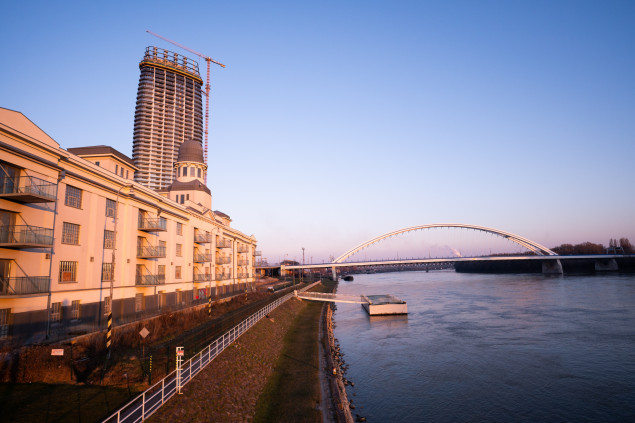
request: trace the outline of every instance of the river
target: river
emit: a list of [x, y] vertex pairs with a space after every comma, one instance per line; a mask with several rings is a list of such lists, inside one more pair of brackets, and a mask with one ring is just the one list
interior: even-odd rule
[[339, 294], [391, 294], [408, 302], [409, 315], [405, 316], [385, 316], [369, 317], [359, 304], [337, 303], [335, 336], [339, 341], [348, 369], [345, 376], [356, 385], [346, 389], [355, 407], [352, 414], [366, 417], [368, 422], [612, 422], [635, 421], [635, 275], [603, 275], [547, 277], [539, 274], [506, 275], [463, 274], [452, 271], [430, 271], [355, 275], [353, 282], [339, 281]]

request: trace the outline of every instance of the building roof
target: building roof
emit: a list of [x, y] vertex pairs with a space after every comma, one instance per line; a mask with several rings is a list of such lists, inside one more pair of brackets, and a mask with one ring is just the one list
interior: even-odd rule
[[194, 180], [187, 182], [180, 182], [175, 180], [167, 190], [168, 192], [193, 190], [206, 192], [206, 193], [211, 195], [211, 192], [209, 188], [198, 180]]
[[202, 144], [200, 142], [193, 140], [185, 140], [179, 148], [177, 162], [189, 162], [204, 163], [204, 157]]
[[225, 218], [231, 220], [230, 216], [220, 211], [216, 210], [215, 212], [214, 210], [214, 214], [220, 217]]
[[84, 147], [68, 148], [67, 151], [80, 157], [85, 156], [92, 156], [113, 155], [132, 167], [137, 169], [134, 165], [134, 163], [132, 159], [115, 149], [109, 146], [101, 145], [96, 146], [90, 146]]

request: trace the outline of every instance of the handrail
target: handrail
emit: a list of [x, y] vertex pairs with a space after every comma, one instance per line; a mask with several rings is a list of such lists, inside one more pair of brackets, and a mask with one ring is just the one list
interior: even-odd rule
[[50, 285], [50, 278], [47, 276], [21, 276], [23, 277], [0, 278], [0, 296], [7, 295], [23, 295], [48, 293]]
[[34, 244], [52, 246], [53, 244], [53, 229], [39, 227], [27, 225], [7, 225], [3, 226], [0, 226], [0, 243], [19, 244]]

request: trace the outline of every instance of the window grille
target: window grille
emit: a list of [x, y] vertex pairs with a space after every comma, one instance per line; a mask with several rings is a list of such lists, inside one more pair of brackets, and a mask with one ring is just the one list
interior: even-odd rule
[[62, 239], [61, 243], [68, 244], [79, 245], [79, 233], [80, 225], [66, 222], [64, 222], [63, 225]]
[[73, 302], [72, 300], [72, 305], [71, 316], [73, 320], [79, 320], [80, 318], [80, 311], [81, 309], [80, 300], [74, 300]]
[[104, 314], [107, 315], [111, 312], [112, 308], [112, 300], [110, 296], [104, 298]]
[[104, 243], [103, 248], [106, 249], [114, 249], [115, 247], [115, 232], [113, 231], [108, 230], [104, 230]]
[[113, 263], [103, 263], [102, 266], [102, 281], [112, 281], [113, 279], [114, 267]]
[[60, 264], [59, 283], [67, 282], [75, 282], [77, 273], [77, 261], [61, 261]]
[[116, 207], [117, 205], [115, 200], [107, 199], [106, 200], [106, 216], [109, 217], [115, 217], [116, 211]]
[[136, 312], [140, 312], [144, 310], [144, 294], [142, 293], [137, 293], [135, 297], [135, 310]]
[[182, 257], [182, 244], [177, 243], [176, 246], [176, 256], [178, 257]]
[[164, 277], [165, 273], [165, 265], [158, 265], [158, 275], [163, 275]]
[[51, 321], [54, 322], [61, 322], [62, 318], [62, 311], [61, 302], [51, 303]]
[[81, 208], [82, 198], [82, 190], [72, 186], [68, 185], [66, 186], [65, 201], [65, 205], [76, 208]]
[[9, 335], [9, 331], [11, 320], [11, 314], [10, 309], [0, 309], [0, 339], [7, 339]]
[[182, 267], [180, 266], [176, 266], [175, 269], [175, 279], [181, 279], [182, 276], [181, 275]]

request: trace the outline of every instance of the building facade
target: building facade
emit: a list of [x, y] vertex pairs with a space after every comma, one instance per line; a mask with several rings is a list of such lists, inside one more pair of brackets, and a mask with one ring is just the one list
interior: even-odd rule
[[106, 315], [112, 310], [115, 326], [168, 311], [190, 306], [253, 289], [256, 240], [231, 227], [231, 219], [224, 213], [212, 211], [211, 192], [202, 182], [206, 168], [201, 159], [202, 149], [196, 140], [186, 143], [173, 164], [177, 176], [164, 191], [156, 191], [134, 181], [138, 169], [128, 157], [107, 146], [64, 149], [21, 113], [0, 108], [0, 345], [16, 345], [61, 339], [106, 328]]
[[138, 170], [135, 175], [135, 181], [152, 189], [165, 189], [172, 183], [174, 176], [174, 166], [180, 145], [187, 140], [193, 140], [202, 144], [203, 134], [202, 82], [197, 62], [185, 56], [157, 47], [147, 47], [143, 60], [139, 63], [140, 75], [135, 113], [133, 141], [133, 161]]

